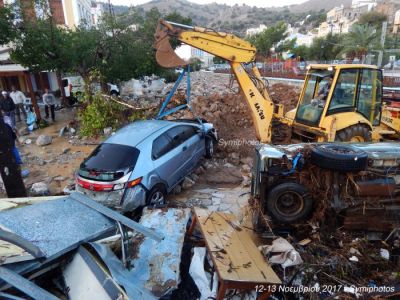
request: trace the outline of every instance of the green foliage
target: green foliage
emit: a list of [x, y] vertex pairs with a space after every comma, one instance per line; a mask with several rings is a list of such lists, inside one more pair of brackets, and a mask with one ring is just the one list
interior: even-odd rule
[[13, 40], [16, 36], [16, 30], [13, 23], [14, 17], [11, 7], [7, 6], [2, 6], [4, 7], [0, 7], [0, 45], [6, 44], [7, 43]]
[[342, 49], [341, 40], [342, 42], [342, 36], [329, 34], [325, 37], [321, 38], [315, 38], [312, 44], [308, 50], [308, 53], [306, 53], [306, 59], [328, 60], [332, 60], [338, 58], [339, 54], [341, 53]]
[[202, 63], [200, 59], [195, 57], [196, 58], [191, 58], [190, 61], [190, 67], [191, 71], [197, 71], [201, 69], [201, 65]]
[[215, 56], [213, 58], [213, 63], [216, 64], [222, 64], [226, 63], [226, 60], [223, 59], [219, 57]]
[[344, 36], [343, 41], [343, 48], [340, 53], [349, 56], [354, 56], [360, 58], [368, 53], [368, 51], [380, 49], [379, 42], [379, 36], [376, 29], [373, 27], [368, 25], [364, 25], [354, 24], [349, 32]]
[[180, 75], [173, 70], [169, 69], [165, 69], [158, 75], [161, 77], [165, 79], [166, 83], [168, 83], [175, 82], [178, 78], [179, 76]]
[[56, 26], [51, 19], [46, 19], [44, 20], [38, 20], [34, 23], [25, 23], [22, 32], [18, 32], [18, 36], [14, 41], [14, 49], [11, 53], [11, 58], [22, 65], [29, 68], [34, 71], [38, 72], [46, 70], [54, 70], [62, 72], [67, 71], [69, 67], [72, 53], [69, 52], [68, 43], [68, 31], [61, 27]]
[[382, 21], [383, 22], [387, 21], [387, 16], [384, 14], [374, 11], [369, 11], [371, 12], [367, 12], [361, 15], [358, 21], [359, 26], [360, 25], [363, 25], [372, 26], [378, 29], [380, 29], [382, 25]]
[[102, 134], [104, 128], [108, 127], [117, 128], [121, 126], [124, 119], [123, 116], [124, 107], [117, 103], [108, 99], [103, 98], [102, 96], [98, 94], [94, 96], [93, 95], [91, 103], [90, 103], [79, 111], [78, 116], [81, 125], [80, 132], [81, 136], [97, 136]]
[[278, 44], [277, 43], [286, 38], [288, 34], [286, 33], [287, 25], [282, 21], [273, 26], [268, 28], [258, 34], [253, 35], [248, 38], [248, 41], [252, 43], [257, 49], [258, 53], [267, 56], [270, 54], [270, 49]]

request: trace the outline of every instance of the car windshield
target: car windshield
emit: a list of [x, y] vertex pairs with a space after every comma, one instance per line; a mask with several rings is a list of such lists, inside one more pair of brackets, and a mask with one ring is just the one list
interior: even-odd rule
[[135, 167], [140, 151], [136, 148], [126, 145], [103, 143], [97, 147], [85, 161], [80, 165], [79, 175], [88, 178], [100, 180], [115, 180], [120, 178]]

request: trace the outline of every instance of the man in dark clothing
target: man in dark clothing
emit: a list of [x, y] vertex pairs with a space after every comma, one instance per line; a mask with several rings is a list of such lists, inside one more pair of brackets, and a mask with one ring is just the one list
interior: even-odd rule
[[0, 110], [3, 111], [6, 116], [10, 117], [12, 123], [15, 128], [16, 123], [15, 122], [15, 110], [16, 108], [14, 102], [7, 92], [3, 91], [2, 94], [0, 101]]
[[0, 174], [4, 183], [6, 190], [8, 198], [19, 197], [26, 197], [27, 195], [23, 180], [22, 179], [20, 168], [17, 163], [12, 149], [15, 142], [14, 137], [12, 130], [4, 121], [2, 117], [0, 117], [0, 141], [1, 139], [0, 148]]

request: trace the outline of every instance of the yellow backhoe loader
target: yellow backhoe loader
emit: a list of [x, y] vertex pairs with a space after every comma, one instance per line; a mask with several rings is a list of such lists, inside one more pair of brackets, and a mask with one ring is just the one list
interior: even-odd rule
[[[352, 142], [379, 141], [385, 138], [397, 138], [400, 131], [400, 121], [397, 117], [400, 113], [382, 104], [382, 71], [375, 66], [351, 64], [336, 65], [316, 64], [308, 66], [304, 83], [296, 109], [290, 111], [284, 114], [284, 107], [280, 105], [275, 105], [268, 93], [267, 87], [255, 64], [256, 48], [248, 42], [232, 34], [160, 20], [155, 35], [156, 60], [162, 67], [173, 68], [188, 64], [176, 55], [170, 44], [170, 38], [175, 38], [181, 42], [224, 59], [228, 61], [251, 111], [257, 138], [264, 143], [271, 143], [274, 129], [273, 124], [284, 124], [290, 127], [292, 140], [315, 142], [350, 141]], [[248, 69], [245, 64], [253, 63], [252, 69]]]

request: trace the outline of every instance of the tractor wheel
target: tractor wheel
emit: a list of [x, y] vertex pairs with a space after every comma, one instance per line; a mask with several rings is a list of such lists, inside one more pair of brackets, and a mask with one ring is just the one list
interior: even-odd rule
[[336, 136], [335, 140], [341, 142], [368, 142], [372, 141], [371, 132], [370, 128], [366, 125], [362, 124], [358, 124], [343, 129], [338, 131], [336, 134]]

